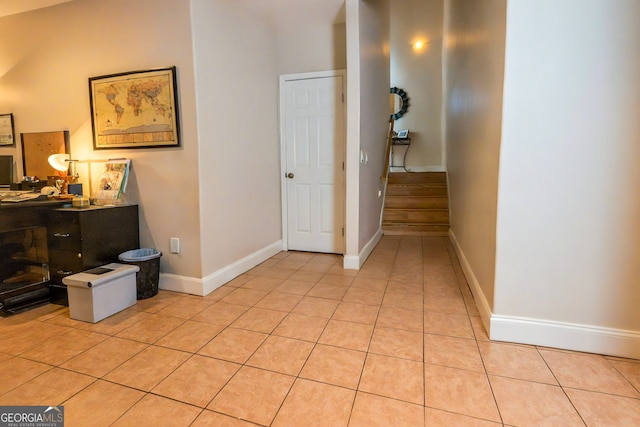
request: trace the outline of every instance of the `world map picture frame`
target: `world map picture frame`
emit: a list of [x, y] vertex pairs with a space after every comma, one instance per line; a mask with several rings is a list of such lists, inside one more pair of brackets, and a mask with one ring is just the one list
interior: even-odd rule
[[89, 78], [89, 88], [94, 149], [118, 149], [172, 147], [180, 146], [179, 115], [177, 107], [177, 89], [176, 66], [167, 68], [127, 72]]

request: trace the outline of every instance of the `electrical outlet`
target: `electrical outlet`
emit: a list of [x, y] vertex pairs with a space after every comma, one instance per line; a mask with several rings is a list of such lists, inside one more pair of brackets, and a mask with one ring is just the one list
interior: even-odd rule
[[173, 253], [177, 254], [180, 253], [180, 242], [179, 238], [170, 238], [170, 252]]

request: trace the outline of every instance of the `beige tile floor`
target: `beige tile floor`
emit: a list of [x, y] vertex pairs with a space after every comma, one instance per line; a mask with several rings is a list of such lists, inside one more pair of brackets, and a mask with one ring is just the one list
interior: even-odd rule
[[640, 426], [640, 361], [489, 341], [452, 248], [446, 237], [384, 237], [360, 271], [343, 270], [338, 256], [295, 252], [281, 253], [204, 298], [165, 291], [94, 325], [69, 319], [67, 307], [51, 305], [0, 320], [0, 405], [64, 405], [67, 426], [359, 426]]

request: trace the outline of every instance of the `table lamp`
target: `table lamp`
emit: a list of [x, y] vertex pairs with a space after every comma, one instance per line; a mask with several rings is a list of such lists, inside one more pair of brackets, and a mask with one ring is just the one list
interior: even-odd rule
[[69, 154], [53, 154], [48, 157], [48, 163], [56, 170], [66, 174], [56, 181], [56, 186], [61, 193], [66, 194], [67, 192], [68, 184], [75, 184], [78, 180], [79, 176], [76, 170], [76, 160], [71, 159]]
[[77, 160], [71, 159], [69, 154], [54, 154], [48, 157], [48, 161], [51, 166], [58, 171], [63, 172], [67, 172], [68, 176], [70, 177], [69, 182], [75, 183], [79, 176], [76, 170], [76, 164]]

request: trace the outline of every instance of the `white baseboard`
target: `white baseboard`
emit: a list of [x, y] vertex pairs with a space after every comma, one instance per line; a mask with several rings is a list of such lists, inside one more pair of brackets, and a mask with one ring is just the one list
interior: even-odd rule
[[492, 340], [512, 342], [584, 352], [602, 354], [621, 357], [640, 359], [640, 332], [584, 325], [509, 316], [502, 316], [493, 314], [491, 318], [491, 332], [490, 336]]
[[343, 268], [346, 269], [353, 269], [358, 270], [360, 267], [359, 256], [353, 256], [345, 255], [343, 259]]
[[283, 250], [283, 241], [279, 240], [239, 260], [234, 263], [206, 276], [203, 280], [204, 295], [206, 295], [228, 282], [277, 254]]
[[546, 320], [509, 316], [498, 315], [493, 313], [471, 268], [452, 230], [450, 230], [449, 235], [471, 289], [484, 325], [491, 340], [533, 345], [629, 358], [640, 359], [640, 332], [586, 325], [575, 324]]
[[160, 289], [186, 293], [203, 296], [208, 294], [235, 278], [270, 258], [283, 250], [283, 242], [279, 240], [239, 260], [212, 273], [201, 279], [197, 279], [188, 277], [169, 274], [161, 274], [159, 286]]
[[491, 309], [482, 289], [471, 267], [462, 250], [452, 229], [450, 227], [449, 232], [449, 236], [461, 265], [464, 274], [468, 282], [482, 320], [483, 324], [490, 335], [490, 321], [492, 314]]
[[171, 274], [161, 272], [159, 280], [159, 289], [191, 294], [203, 296], [203, 288], [202, 279], [195, 278]]
[[380, 227], [378, 230], [370, 240], [364, 247], [357, 256], [353, 255], [345, 255], [343, 261], [343, 269], [354, 269], [359, 270], [363, 264], [369, 256], [375, 247], [382, 237], [383, 233]]

